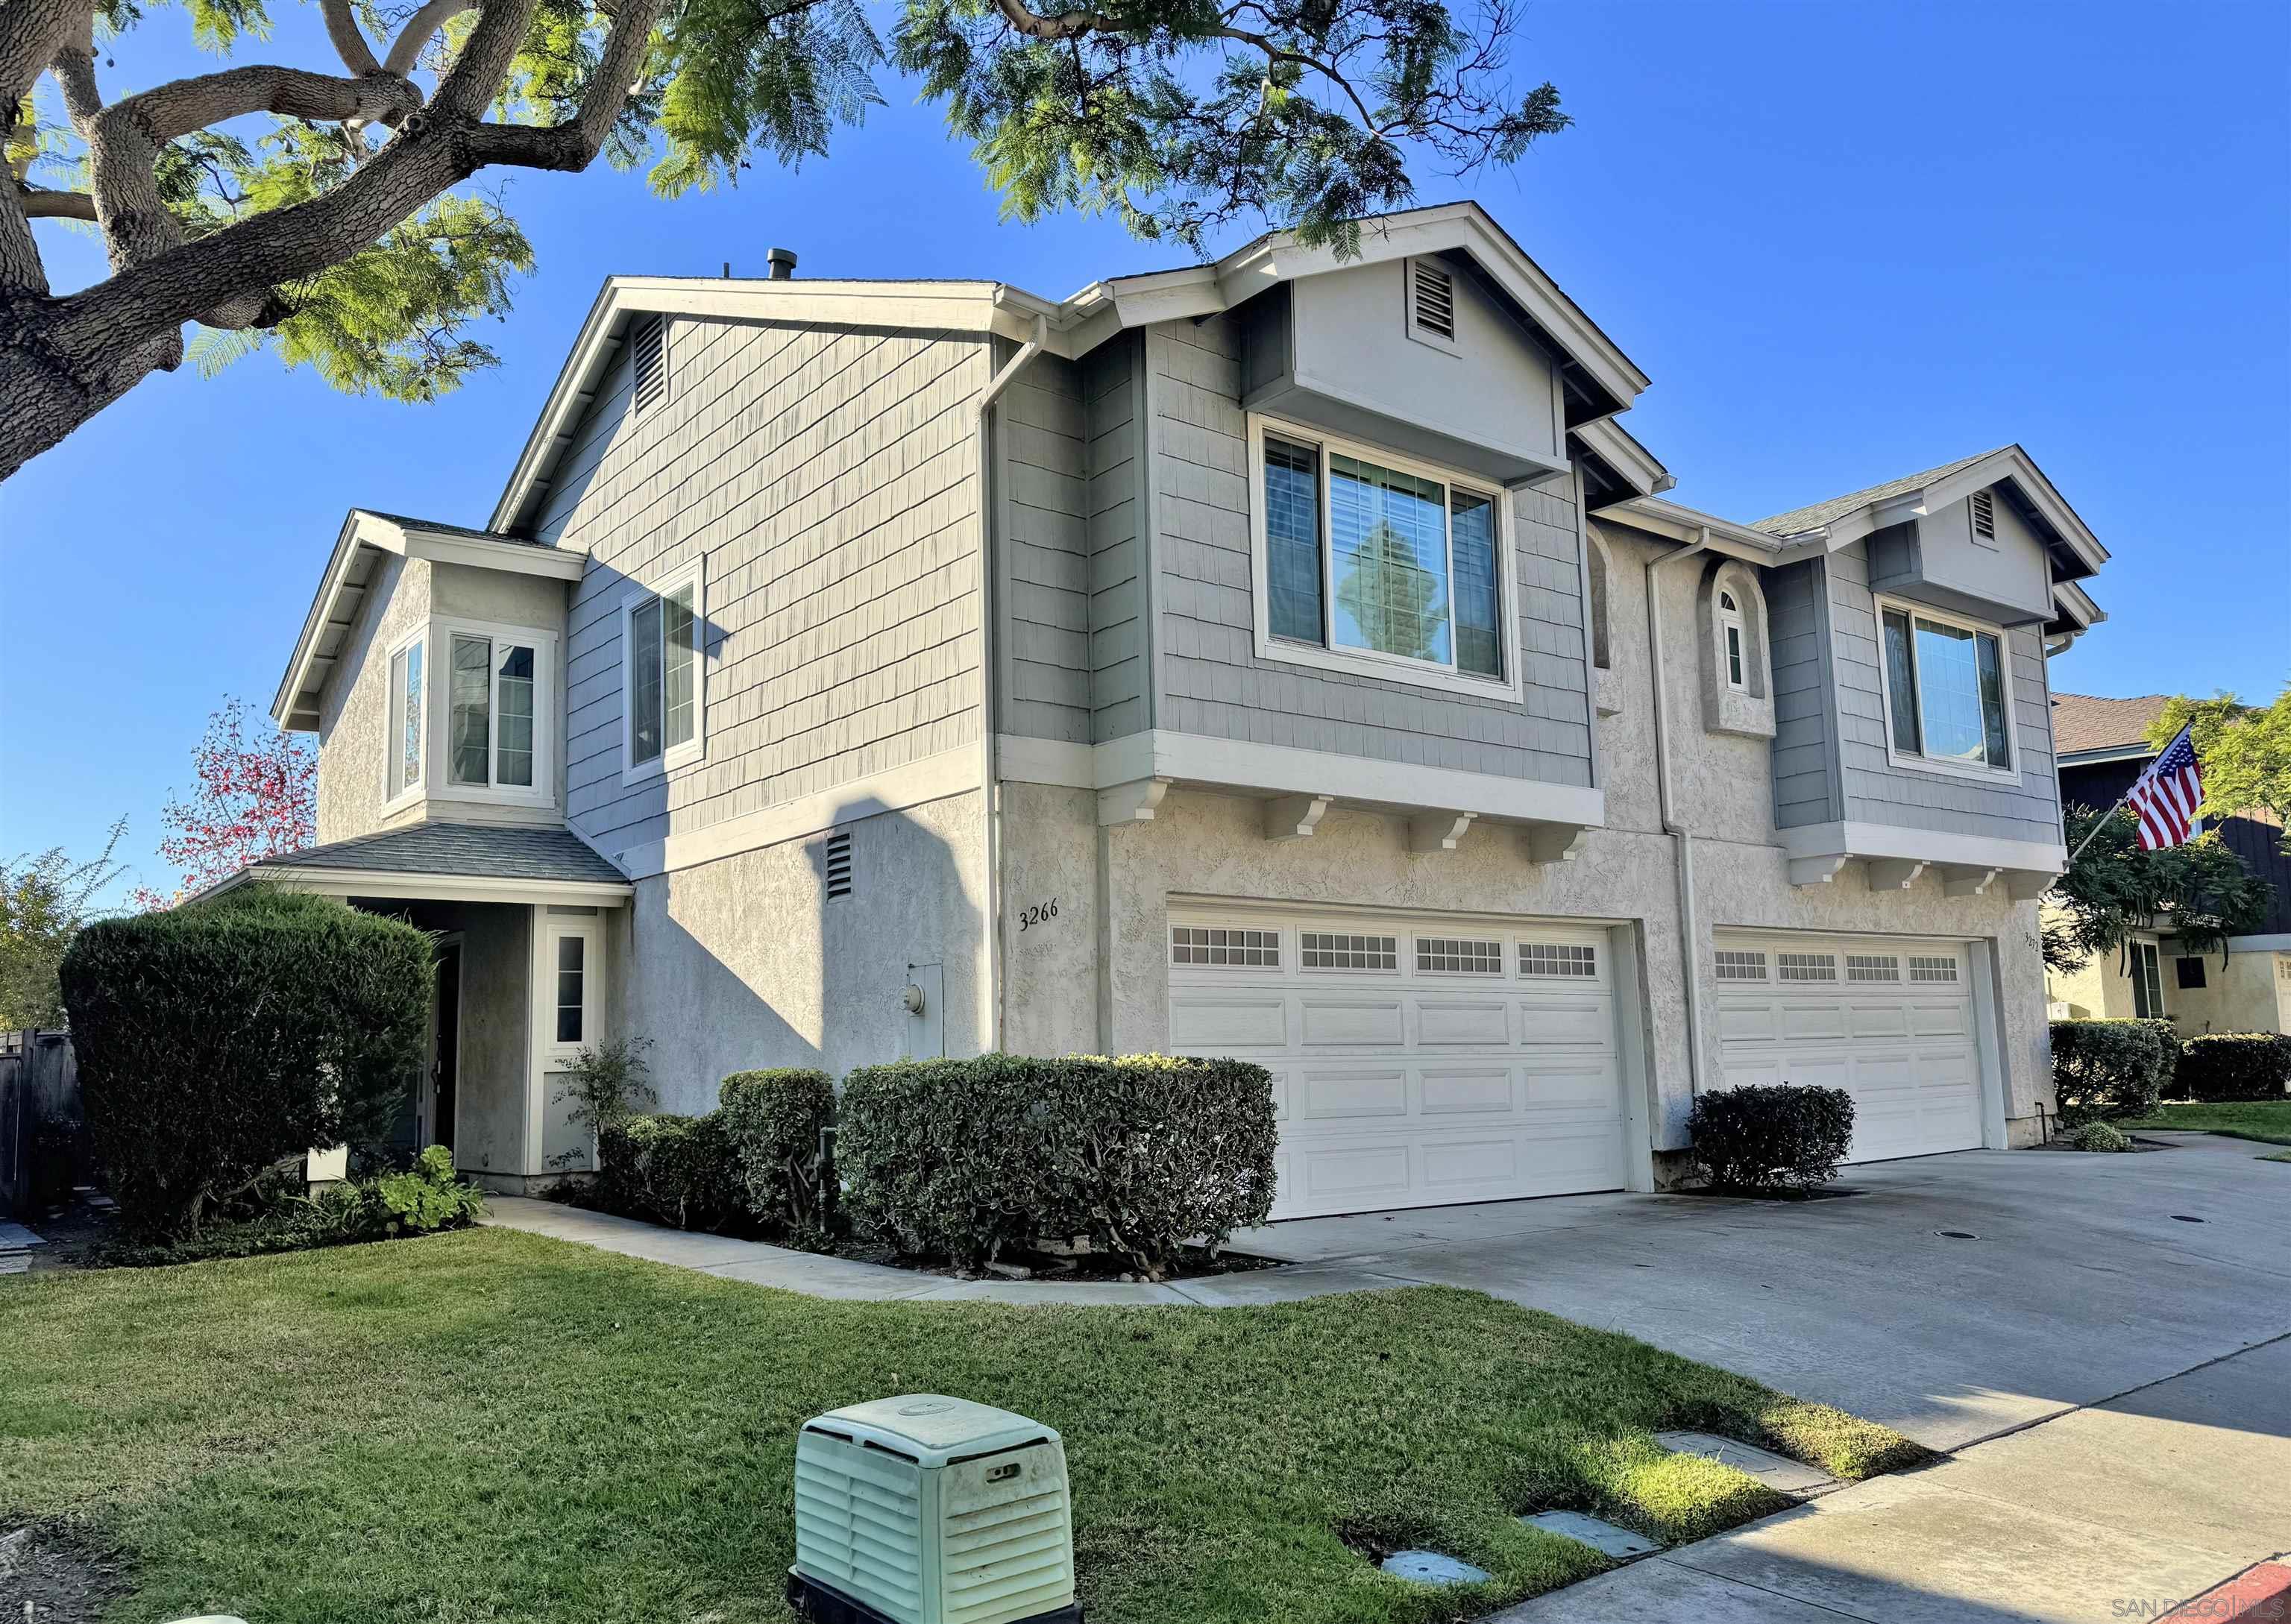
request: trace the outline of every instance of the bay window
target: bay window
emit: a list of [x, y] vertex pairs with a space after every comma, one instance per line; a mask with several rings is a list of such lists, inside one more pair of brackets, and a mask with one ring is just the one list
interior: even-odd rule
[[387, 792], [391, 800], [418, 788], [422, 777], [424, 641], [417, 637], [397, 648], [390, 656], [389, 680], [389, 720], [385, 739]]
[[[385, 784], [392, 801], [423, 793], [436, 800], [542, 803], [554, 800], [554, 783], [550, 730], [555, 700], [557, 635], [536, 629], [436, 618], [393, 650], [390, 663]], [[432, 743], [444, 770], [438, 776], [425, 774], [425, 758]], [[426, 681], [433, 649], [442, 668], [438, 684]]]
[[2001, 631], [1881, 599], [1882, 675], [1892, 754], [1901, 762], [1986, 774], [2009, 774], [2014, 769], [2010, 742], [2010, 690]]
[[703, 620], [701, 570], [697, 563], [681, 571], [658, 591], [638, 591], [624, 600], [623, 610], [624, 663], [624, 776], [634, 777], [665, 769], [702, 754], [703, 690], [702, 659]]
[[1508, 690], [1516, 680], [1506, 631], [1507, 500], [1499, 489], [1376, 450], [1266, 420], [1251, 420], [1258, 487], [1252, 494], [1258, 601], [1258, 653], [1266, 656], [1439, 685]]
[[452, 784], [482, 788], [532, 788], [535, 781], [535, 649], [532, 644], [470, 632], [452, 633], [448, 735], [448, 780]]

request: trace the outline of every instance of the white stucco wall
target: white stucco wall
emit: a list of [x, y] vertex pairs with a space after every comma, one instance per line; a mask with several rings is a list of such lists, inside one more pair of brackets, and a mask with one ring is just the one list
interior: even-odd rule
[[372, 833], [384, 826], [390, 649], [398, 639], [430, 619], [432, 564], [392, 556], [377, 569], [361, 606], [358, 623], [329, 678], [321, 709], [317, 816], [318, 842], [325, 843]]
[[831, 901], [825, 896], [823, 832], [639, 880], [624, 923], [615, 921], [609, 1025], [616, 1034], [650, 1039], [649, 1060], [662, 1110], [696, 1113], [713, 1108], [722, 1077], [739, 1069], [816, 1065], [837, 1076], [857, 1065], [897, 1058], [905, 1051], [909, 1017], [900, 1001], [913, 965], [940, 965], [945, 1053], [961, 1055], [980, 1049], [985, 888], [984, 825], [976, 791], [840, 824], [853, 834], [853, 894]]

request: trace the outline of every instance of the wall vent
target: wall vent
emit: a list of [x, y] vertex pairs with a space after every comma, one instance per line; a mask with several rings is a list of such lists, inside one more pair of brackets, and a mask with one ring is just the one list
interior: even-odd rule
[[831, 900], [848, 896], [853, 888], [852, 867], [852, 836], [848, 831], [830, 834], [825, 848], [826, 896]]
[[1419, 258], [1411, 261], [1413, 322], [1418, 330], [1451, 342], [1455, 339], [1453, 281], [1450, 272], [1433, 261]]
[[640, 414], [666, 397], [665, 318], [655, 315], [639, 318], [632, 332], [631, 342], [632, 361], [634, 409]]
[[1994, 540], [1996, 533], [1992, 492], [1985, 489], [1975, 493], [1971, 497], [1972, 525], [1975, 535], [1982, 538]]

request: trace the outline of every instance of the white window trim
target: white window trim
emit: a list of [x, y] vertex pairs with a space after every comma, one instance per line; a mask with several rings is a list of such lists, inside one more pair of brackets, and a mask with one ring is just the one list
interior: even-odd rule
[[[2134, 937], [2130, 943], [2127, 980], [2133, 993], [2134, 1019], [2170, 1018], [2169, 1006], [2165, 997], [2166, 983], [2161, 966], [2164, 956], [2160, 951], [2160, 938]], [[2138, 1012], [2143, 977], [2141, 963], [2142, 953], [2151, 957], [2156, 969], [2155, 993], [2156, 1013], [2143, 1017]]]
[[[706, 613], [704, 559], [696, 559], [665, 575], [656, 586], [632, 583], [622, 598], [619, 612], [620, 647], [622, 658], [620, 687], [622, 783], [625, 785], [641, 783], [704, 759], [706, 735]], [[639, 764], [633, 759], [632, 616], [636, 610], [653, 599], [667, 599], [688, 583], [693, 587], [694, 663], [694, 729], [692, 738], [680, 745], [666, 746], [655, 760]]]
[[[1715, 618], [1717, 634], [1716, 656], [1721, 684], [1734, 692], [1749, 693], [1749, 673], [1753, 656], [1747, 633], [1745, 618], [1738, 602], [1732, 609], [1726, 607], [1726, 600], [1733, 597], [1732, 589], [1722, 584], [1716, 586]], [[1729, 647], [1729, 632], [1732, 633], [1732, 647]]]
[[390, 815], [421, 800], [427, 787], [436, 740], [431, 729], [432, 664], [427, 647], [423, 647], [420, 758], [414, 783], [401, 789], [395, 787], [401, 735], [392, 724], [399, 698], [394, 669], [399, 655], [429, 640], [431, 624], [424, 620], [389, 647], [382, 661], [384, 743], [384, 798], [382, 813]]
[[1434, 268], [1448, 278], [1451, 289], [1451, 326], [1459, 325], [1455, 318], [1461, 304], [1460, 279], [1454, 267], [1435, 256], [1411, 256], [1402, 261], [1404, 293], [1403, 310], [1406, 335], [1414, 341], [1447, 354], [1460, 357], [1462, 351], [1457, 337], [1444, 337], [1419, 326], [1416, 264], [1419, 257], [1435, 261]]
[[[462, 784], [452, 783], [450, 762], [430, 794], [433, 800], [549, 808], [557, 804], [554, 746], [562, 688], [559, 678], [557, 634], [536, 627], [440, 617], [430, 623], [436, 641], [450, 652], [454, 635], [486, 637], [494, 646], [490, 716], [496, 725], [499, 713], [498, 649], [502, 643], [529, 645], [535, 648], [534, 784], [531, 787]], [[434, 710], [435, 738], [442, 749], [451, 742], [451, 695], [449, 682], [437, 700], [425, 694], [425, 703]], [[488, 778], [497, 767], [498, 725], [488, 726]]]
[[[1523, 692], [1517, 601], [1518, 582], [1511, 493], [1494, 482], [1312, 427], [1259, 414], [1249, 414], [1249, 506], [1250, 524], [1254, 647], [1257, 657], [1446, 692], [1516, 701]], [[1501, 678], [1477, 677], [1409, 657], [1276, 639], [1269, 631], [1268, 550], [1266, 526], [1264, 441], [1268, 432], [1317, 447], [1320, 460], [1323, 623], [1333, 599], [1333, 551], [1327, 537], [1329, 462], [1331, 452], [1463, 488], [1491, 498], [1496, 504], [1498, 630], [1504, 673]], [[1451, 648], [1454, 650], [1452, 538], [1450, 565]]]
[[[2019, 784], [2022, 776], [2011, 641], [2004, 627], [1933, 608], [1916, 601], [1875, 595], [1873, 614], [1876, 623], [1877, 658], [1888, 760], [1897, 768], [1999, 784]], [[1888, 609], [1907, 613], [1911, 619], [1911, 658], [1915, 661], [1915, 625], [1917, 619], [1995, 637], [1998, 643], [2000, 689], [2009, 767], [2002, 769], [1949, 761], [1901, 751], [1893, 733], [1893, 695], [1885, 642], [1884, 615]], [[1921, 739], [1924, 728], [1921, 707], [1918, 712]]]

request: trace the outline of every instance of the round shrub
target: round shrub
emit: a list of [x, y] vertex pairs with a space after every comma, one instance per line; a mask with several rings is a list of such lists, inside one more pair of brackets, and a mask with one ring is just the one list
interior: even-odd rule
[[2199, 1101], [2216, 1103], [2282, 1098], [2291, 1088], [2291, 1036], [2273, 1033], [2222, 1033], [2191, 1037], [2181, 1048], [2174, 1092]]
[[2168, 1022], [2151, 1020], [2070, 1020], [2052, 1022], [2050, 1026], [2055, 1097], [2063, 1124], [2073, 1127], [2089, 1121], [2152, 1113], [2171, 1075], [2178, 1044]]
[[1220, 1246], [1234, 1228], [1263, 1222], [1274, 1200], [1276, 1126], [1270, 1073], [1246, 1061], [1156, 1057], [1038, 1058], [996, 1053], [973, 1059], [905, 1062], [856, 1070], [845, 1078], [836, 1152], [854, 1221], [905, 1252], [977, 1266], [1043, 1240], [1078, 1240], [1122, 1258], [1149, 1280], [1166, 1274], [1190, 1238]]
[[733, 1219], [744, 1209], [744, 1196], [732, 1144], [718, 1113], [697, 1116], [630, 1113], [606, 1118], [598, 1123], [597, 1194], [606, 1210], [688, 1229], [715, 1229]]
[[313, 1147], [378, 1146], [387, 1136], [422, 1057], [433, 954], [426, 932], [318, 896], [253, 884], [213, 900], [164, 912], [100, 921], [79, 933], [60, 967], [92, 1142], [130, 1231], [159, 1239], [194, 1234], [211, 1205], [252, 1187], [269, 1170], [298, 1160]]
[[816, 1231], [825, 1225], [832, 1180], [824, 1149], [824, 1134], [836, 1121], [836, 1097], [831, 1079], [817, 1070], [789, 1068], [744, 1071], [727, 1076], [720, 1085], [719, 1115], [730, 1146], [748, 1214], [759, 1222], [790, 1232]]
[[1802, 1193], [1833, 1180], [1850, 1146], [1854, 1111], [1852, 1097], [1842, 1089], [1787, 1084], [1749, 1085], [1700, 1094], [1693, 1102], [1688, 1124], [1693, 1141], [1692, 1154], [1715, 1187], [1753, 1193]]
[[2132, 1141], [2124, 1132], [2106, 1122], [2092, 1121], [2074, 1129], [2064, 1136], [2064, 1141], [2075, 1150], [2094, 1153], [2120, 1153], [2133, 1150]]

